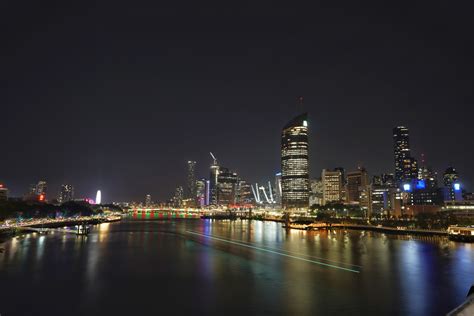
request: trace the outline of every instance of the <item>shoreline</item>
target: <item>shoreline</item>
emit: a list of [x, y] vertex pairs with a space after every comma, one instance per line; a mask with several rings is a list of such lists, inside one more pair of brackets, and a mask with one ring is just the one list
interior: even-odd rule
[[26, 226], [18, 227], [14, 227], [0, 231], [0, 245], [5, 242], [12, 238], [18, 236], [20, 236], [33, 232], [28, 230], [28, 228], [54, 228], [69, 227], [81, 224], [93, 225], [97, 225], [103, 223], [107, 223], [114, 222], [122, 220], [122, 217], [116, 216], [117, 217], [106, 218], [76, 219], [69, 219], [64, 221], [47, 223], [43, 224], [35, 224]]

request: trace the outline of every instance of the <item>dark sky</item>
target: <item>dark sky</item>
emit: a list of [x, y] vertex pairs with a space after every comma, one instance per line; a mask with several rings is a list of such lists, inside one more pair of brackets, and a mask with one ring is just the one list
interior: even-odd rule
[[350, 170], [364, 164], [371, 174], [393, 171], [392, 126], [402, 124], [410, 128], [412, 149], [415, 156], [425, 153], [428, 163], [441, 173], [449, 164], [457, 168], [465, 185], [470, 189], [474, 183], [473, 72], [473, 23], [470, 1], [393, 2], [390, 6], [383, 0], [364, 5], [359, 1], [313, 1], [303, 4], [292, 1], [222, 1], [215, 3], [196, 1], [104, 1], [90, 2], [5, 0], [0, 3], [0, 21], [2, 28], [0, 116], [1, 154], [0, 179], [10, 187], [13, 195], [22, 195], [31, 183], [43, 179], [48, 180], [50, 193], [56, 195], [60, 183], [73, 183], [78, 196], [92, 196], [101, 187], [105, 201], [141, 200], [150, 192], [155, 200], [168, 199], [176, 186], [185, 182], [186, 160], [198, 161], [198, 177], [208, 176], [209, 150], [216, 155], [221, 164], [235, 170], [252, 182], [270, 180], [279, 168], [280, 129], [299, 111], [295, 96], [304, 95], [306, 109], [310, 113], [311, 175], [319, 176], [321, 169], [342, 166]]

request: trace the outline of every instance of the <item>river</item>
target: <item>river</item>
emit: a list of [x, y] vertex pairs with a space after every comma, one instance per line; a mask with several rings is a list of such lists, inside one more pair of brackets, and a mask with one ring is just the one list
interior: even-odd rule
[[280, 223], [256, 221], [176, 220], [172, 221], [127, 219], [121, 222], [101, 224], [93, 228], [89, 236], [83, 237], [57, 232], [47, 235], [31, 234], [11, 239], [0, 245], [4, 250], [0, 255], [0, 312], [1, 316], [20, 315], [160, 315], [180, 314], [197, 315], [256, 314], [309, 315], [443, 315], [463, 301], [474, 280], [474, 245], [454, 242], [441, 237], [419, 237], [388, 235], [365, 231], [284, 231]]

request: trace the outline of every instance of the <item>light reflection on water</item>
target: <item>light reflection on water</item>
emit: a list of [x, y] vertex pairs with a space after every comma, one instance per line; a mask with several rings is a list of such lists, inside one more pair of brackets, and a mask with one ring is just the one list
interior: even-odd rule
[[[5, 298], [5, 314], [13, 310], [20, 299], [6, 290], [17, 284], [29, 284], [34, 295], [24, 294], [21, 300], [27, 299], [38, 308], [49, 308], [48, 292], [55, 291], [59, 297], [56, 304], [63, 308], [72, 309], [72, 314], [99, 314], [104, 311], [121, 315], [168, 305], [179, 296], [183, 303], [173, 307], [175, 312], [218, 314], [228, 312], [260, 314], [275, 313], [298, 315], [315, 314], [356, 314], [379, 315], [383, 314], [418, 315], [444, 314], [462, 301], [474, 279], [474, 245], [451, 242], [444, 238], [399, 236], [380, 234], [368, 231], [323, 230], [310, 232], [297, 230], [285, 231], [279, 223], [255, 221], [217, 221], [213, 220], [169, 221], [138, 220], [98, 225], [87, 238], [58, 233], [46, 235], [33, 234], [10, 240], [3, 245], [5, 252], [0, 255], [0, 278], [4, 287], [0, 287], [0, 297]], [[294, 256], [359, 269], [360, 273], [352, 273], [280, 256], [277, 251]], [[190, 236], [186, 231], [192, 231], [270, 250], [276, 253], [265, 252], [200, 236]], [[62, 294], [61, 287], [67, 287], [69, 291]], [[126, 299], [116, 300], [125, 295]]]

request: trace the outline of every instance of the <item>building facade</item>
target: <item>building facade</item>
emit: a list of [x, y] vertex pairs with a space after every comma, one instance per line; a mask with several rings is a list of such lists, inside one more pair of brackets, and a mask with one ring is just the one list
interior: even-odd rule
[[281, 167], [282, 207], [287, 210], [307, 209], [309, 205], [309, 195], [310, 191], [309, 180], [309, 171], [308, 154], [309, 150], [308, 139], [308, 127], [307, 114], [305, 113], [296, 117], [292, 120], [283, 128], [281, 136]]
[[74, 199], [74, 188], [72, 185], [68, 184], [63, 184], [62, 186], [61, 184], [60, 192], [58, 198], [58, 202], [60, 203], [64, 203], [75, 200]]
[[218, 175], [217, 188], [218, 189], [217, 196], [218, 200], [217, 204], [220, 205], [225, 206], [236, 203], [236, 195], [238, 176], [237, 178], [237, 173], [233, 172], [226, 168], [221, 168]]
[[409, 139], [409, 129], [403, 126], [398, 126], [393, 129], [394, 152], [395, 170], [395, 180], [398, 186], [399, 186], [406, 182], [410, 182], [418, 177], [418, 170], [417, 161], [411, 155]]
[[323, 194], [322, 205], [325, 205], [329, 203], [338, 203], [342, 201], [342, 186], [343, 188], [342, 174], [340, 170], [330, 171], [324, 168], [322, 171], [321, 177], [323, 189]]
[[187, 164], [187, 178], [186, 195], [186, 199], [190, 199], [190, 201], [196, 201], [197, 192], [196, 191], [196, 177], [195, 173], [196, 161], [188, 161]]

